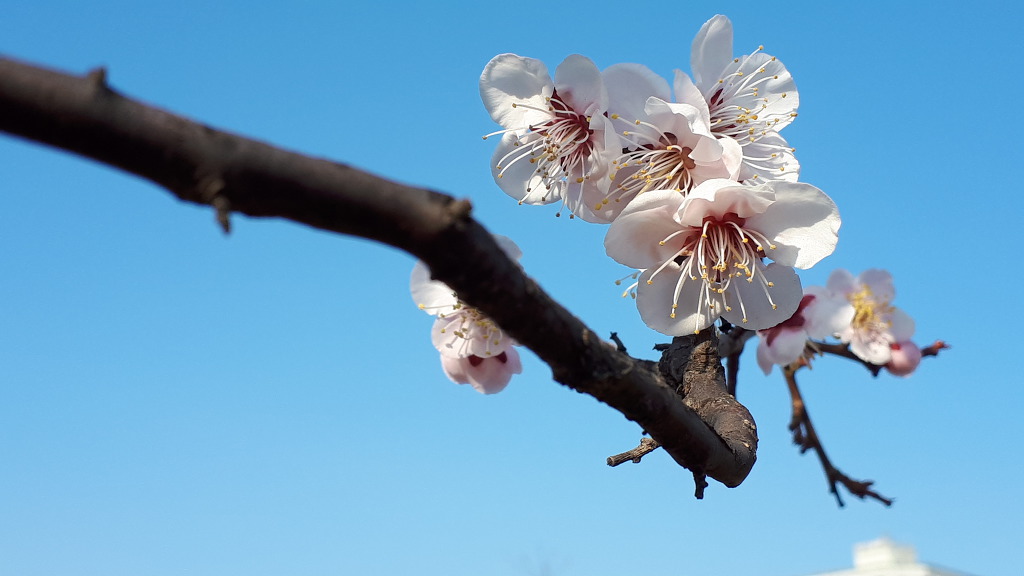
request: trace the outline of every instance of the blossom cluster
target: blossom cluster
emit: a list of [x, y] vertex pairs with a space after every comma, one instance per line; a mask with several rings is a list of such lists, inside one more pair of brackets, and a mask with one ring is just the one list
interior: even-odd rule
[[773, 327], [794, 315], [803, 296], [795, 268], [806, 269], [833, 252], [841, 220], [834, 202], [820, 189], [798, 181], [799, 167], [793, 150], [779, 132], [795, 119], [799, 98], [793, 79], [781, 61], [759, 49], [734, 57], [731, 22], [719, 14], [704, 24], [692, 44], [691, 76], [677, 69], [672, 84], [640, 64], [617, 64], [600, 71], [586, 56], [570, 55], [555, 70], [553, 79], [542, 61], [513, 54], [500, 54], [487, 64], [480, 78], [480, 95], [493, 120], [503, 128], [485, 137], [501, 136], [490, 167], [498, 187], [524, 205], [557, 203], [583, 221], [610, 224], [605, 241], [606, 253], [617, 262], [640, 271], [635, 293], [639, 313], [647, 325], [669, 336], [695, 333], [710, 326], [720, 317], [751, 330]]
[[915, 329], [914, 321], [902, 310], [891, 305], [896, 293], [890, 272], [878, 269], [870, 269], [855, 277], [845, 269], [836, 269], [829, 277], [826, 286], [808, 286], [798, 309], [791, 318], [769, 329], [758, 331], [759, 341], [757, 359], [759, 365], [767, 375], [774, 364], [785, 365], [807, 358], [806, 353], [814, 351], [815, 340], [833, 337], [848, 345], [851, 353], [866, 363], [883, 367], [894, 375], [907, 376], [916, 369], [922, 358], [922, 351], [911, 339]]
[[[499, 54], [486, 65], [478, 82], [482, 102], [501, 129], [483, 137], [499, 139], [489, 167], [498, 187], [522, 205], [556, 204], [572, 218], [609, 226], [604, 243], [607, 256], [635, 270], [636, 283], [625, 291], [635, 297], [640, 316], [649, 327], [670, 336], [699, 333], [720, 319], [760, 334], [757, 362], [767, 374], [774, 364], [786, 365], [804, 357], [809, 341], [836, 336], [864, 361], [904, 375], [915, 369], [922, 353], [911, 341], [913, 321], [890, 304], [894, 292], [889, 274], [873, 269], [856, 278], [840, 269], [825, 286], [803, 289], [796, 269], [809, 269], [835, 250], [841, 221], [836, 205], [822, 190], [799, 180], [800, 165], [781, 131], [796, 119], [800, 96], [790, 73], [779, 59], [759, 48], [734, 56], [732, 23], [720, 14], [704, 23], [691, 45], [691, 75], [676, 69], [671, 83], [641, 64], [616, 64], [601, 70], [584, 55], [571, 55], [555, 68], [553, 78], [543, 61], [514, 54]], [[450, 288], [431, 279], [421, 262], [413, 271], [411, 290], [420, 308], [436, 316], [432, 335], [447, 376], [487, 394], [502, 390], [522, 366], [513, 341], [488, 317], [460, 300]], [[510, 257], [519, 258], [520, 250], [505, 237], [497, 238]]]

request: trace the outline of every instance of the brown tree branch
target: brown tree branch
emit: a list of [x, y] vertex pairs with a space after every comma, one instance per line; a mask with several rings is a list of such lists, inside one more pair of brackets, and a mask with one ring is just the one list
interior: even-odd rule
[[470, 203], [433, 191], [401, 185], [335, 162], [304, 156], [206, 126], [124, 97], [109, 87], [102, 69], [80, 78], [0, 58], [0, 131], [69, 151], [124, 170], [161, 185], [183, 201], [214, 206], [220, 224], [227, 229], [230, 211], [254, 217], [280, 217], [320, 229], [372, 239], [404, 250], [426, 262], [435, 278], [451, 286], [463, 300], [483, 311], [550, 366], [556, 381], [604, 402], [637, 423], [680, 464], [731, 487], [741, 484], [753, 465], [757, 444], [751, 423], [742, 441], [732, 436], [749, 424], [729, 421], [737, 413], [726, 405], [687, 406], [656, 370], [612, 347], [546, 294], [501, 251], [488, 231], [470, 216]]
[[796, 381], [796, 373], [805, 363], [798, 361], [783, 368], [783, 372], [791, 396], [792, 414], [789, 428], [793, 434], [794, 443], [798, 445], [801, 451], [814, 450], [825, 473], [830, 491], [835, 497], [840, 508], [845, 505], [838, 488], [839, 484], [852, 494], [861, 499], [872, 498], [889, 507], [894, 501], [872, 490], [873, 481], [858, 481], [847, 476], [832, 464], [816, 432]]
[[[686, 405], [693, 409], [727, 443], [734, 454], [749, 455], [751, 467], [756, 453], [756, 426], [748, 410], [735, 399], [729, 391], [720, 355], [721, 343], [715, 330], [705, 330], [699, 334], [674, 338], [671, 344], [655, 346], [663, 355], [657, 367], [665, 381], [673, 388]], [[656, 440], [643, 438], [637, 448], [608, 458], [608, 465], [617, 466], [628, 461], [639, 463], [644, 455], [658, 448], [659, 444]], [[702, 468], [698, 465], [688, 466], [694, 474], [697, 498], [703, 498], [703, 489], [706, 485]]]

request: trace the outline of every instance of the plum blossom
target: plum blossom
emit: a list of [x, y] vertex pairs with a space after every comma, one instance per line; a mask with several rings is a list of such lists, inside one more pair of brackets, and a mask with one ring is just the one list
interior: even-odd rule
[[[643, 108], [627, 116], [618, 112], [613, 113], [612, 119], [626, 122], [628, 129], [622, 131], [624, 152], [613, 161], [610, 190], [596, 205], [588, 200], [592, 210], [610, 221], [637, 195], [648, 191], [671, 189], [684, 195], [702, 182], [712, 179], [736, 179], [739, 173], [742, 154], [741, 148], [733, 139], [716, 137], [711, 131], [706, 118], [695, 106], [683, 103], [672, 103], [656, 96], [648, 96], [643, 103]], [[611, 72], [622, 83], [627, 83], [623, 70], [612, 67], [606, 73], [606, 79]], [[637, 107], [623, 104], [623, 110]]]
[[[712, 179], [699, 184], [685, 197], [675, 190], [648, 191], [634, 199], [612, 223], [605, 238], [606, 253], [619, 263], [642, 271], [637, 286], [637, 307], [646, 325], [669, 336], [695, 333], [711, 325], [719, 317], [751, 330], [770, 328], [793, 316], [803, 295], [794, 268], [807, 269], [835, 250], [841, 220], [834, 202], [819, 189], [804, 183], [774, 182], [754, 186], [723, 179]], [[768, 265], [764, 261], [766, 257], [774, 261]]]
[[[519, 355], [514, 347], [517, 343], [509, 337], [491, 320], [479, 310], [461, 301], [453, 290], [442, 282], [431, 279], [428, 267], [421, 261], [414, 265], [410, 280], [410, 288], [413, 299], [422, 310], [436, 316], [431, 332], [432, 343], [440, 353], [443, 371], [452, 381], [462, 384], [470, 384], [478, 391], [485, 394], [500, 392], [507, 386], [513, 374], [521, 373], [522, 367]], [[495, 235], [495, 239], [510, 257], [517, 259], [522, 255], [519, 249], [509, 238]]]
[[742, 167], [738, 177], [739, 181], [798, 180], [799, 166], [793, 150], [778, 133], [796, 117], [799, 98], [792, 76], [778, 59], [763, 52], [763, 45], [747, 55], [733, 57], [733, 26], [726, 16], [716, 15], [704, 24], [692, 42], [691, 57], [692, 79], [681, 71], [676, 71], [674, 90], [678, 101], [690, 103], [701, 109], [708, 119], [712, 134], [734, 139], [742, 148]]
[[492, 159], [492, 174], [499, 187], [522, 204], [545, 204], [560, 202], [575, 215], [591, 220], [591, 215], [582, 202], [583, 191], [608, 186], [607, 175], [611, 159], [620, 154], [619, 138], [606, 114], [608, 98], [600, 72], [591, 60], [579, 55], [570, 55], [556, 68], [553, 82], [543, 62], [513, 54], [501, 54], [492, 59], [485, 67], [479, 83], [481, 97], [493, 120], [504, 129], [486, 136], [502, 135]]
[[915, 326], [913, 319], [903, 311], [890, 304], [896, 295], [891, 273], [880, 269], [868, 269], [856, 277], [844, 269], [836, 269], [829, 277], [826, 287], [832, 294], [845, 298], [853, 307], [855, 312], [851, 322], [836, 334], [842, 342], [849, 344], [851, 352], [868, 363], [884, 366], [893, 360], [893, 345], [897, 343], [901, 352], [897, 361], [898, 364], [910, 358], [905, 355], [912, 352], [901, 351], [904, 343], [908, 343], [914, 332]]
[[814, 286], [807, 286], [796, 312], [790, 318], [771, 328], [757, 331], [759, 341], [756, 358], [759, 366], [766, 375], [770, 373], [773, 365], [787, 366], [803, 356], [809, 339], [824, 339], [842, 329], [851, 322], [855, 311], [846, 299], [834, 298], [824, 287]]

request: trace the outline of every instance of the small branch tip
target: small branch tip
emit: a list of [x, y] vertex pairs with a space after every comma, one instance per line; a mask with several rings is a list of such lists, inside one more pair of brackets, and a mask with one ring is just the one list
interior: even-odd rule
[[472, 204], [470, 200], [466, 199], [458, 199], [450, 205], [450, 214], [457, 219], [461, 219], [468, 218], [472, 211]]
[[107, 72], [106, 68], [101, 66], [93, 69], [87, 73], [86, 78], [92, 85], [94, 88], [101, 89], [108, 89], [109, 87], [107, 83]]

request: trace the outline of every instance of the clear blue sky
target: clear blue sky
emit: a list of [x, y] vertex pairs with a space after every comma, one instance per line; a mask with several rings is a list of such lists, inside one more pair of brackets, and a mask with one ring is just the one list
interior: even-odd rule
[[877, 377], [839, 359], [822, 360], [801, 382], [831, 457], [850, 476], [875, 479], [880, 492], [898, 498], [893, 508], [854, 500], [837, 510], [813, 455], [799, 455], [787, 434], [788, 398], [781, 376], [764, 377], [746, 356], [738, 392], [758, 421], [762, 444], [756, 469], [739, 489], [712, 484], [703, 501], [693, 500], [691, 476], [659, 451], [638, 465], [607, 468], [605, 456], [636, 446], [639, 428], [605, 406], [553, 383], [548, 367], [524, 352], [524, 372], [500, 395], [485, 397], [446, 381], [428, 337], [431, 318], [416, 309], [407, 293], [412, 258], [393, 249], [280, 221], [234, 218], [235, 232], [224, 238], [209, 210], [183, 204], [145, 181], [36, 145], [0, 138], [0, 575], [413, 575], [436, 576], [794, 575], [849, 566], [851, 544], [885, 535], [915, 546], [923, 560], [985, 576], [1017, 575], [1022, 534], [1021, 358], [1013, 327], [1020, 314], [1021, 143], [1014, 127], [1022, 81], [1012, 59], [1020, 50], [1021, 9], [1010, 2], [816, 3], [661, 2], [556, 4], [295, 2], [277, 7], [251, 2], [35, 2], [7, 5], [0, 21], [0, 53], [80, 74], [103, 64], [117, 90], [215, 126], [473, 200], [480, 221], [521, 244], [525, 269], [597, 332], [617, 331], [637, 356], [664, 339], [644, 326], [612, 281], [626, 272], [602, 253], [603, 227], [554, 217], [553, 209], [518, 207], [493, 184], [487, 166], [494, 143], [479, 138], [495, 129], [479, 100], [476, 79], [489, 58], [505, 51], [540, 58], [552, 68], [570, 53], [583, 53], [602, 66], [637, 61], [666, 76], [688, 66], [690, 41], [703, 22], [719, 11], [733, 18], [737, 53], [763, 45], [788, 66], [801, 93], [800, 118], [784, 131], [803, 166], [802, 178], [831, 194], [845, 217], [837, 252], [803, 276], [805, 284], [823, 283], [831, 268], [888, 268], [897, 280], [897, 304], [914, 316], [921, 344], [942, 337], [955, 347], [908, 378]]

